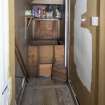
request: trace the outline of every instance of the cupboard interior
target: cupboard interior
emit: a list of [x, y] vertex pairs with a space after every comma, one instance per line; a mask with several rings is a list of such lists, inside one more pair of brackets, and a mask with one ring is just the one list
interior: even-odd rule
[[65, 4], [37, 4], [33, 3], [31, 9], [32, 9], [32, 13], [31, 17], [30, 15], [25, 16], [26, 28], [26, 33], [28, 40], [28, 57], [27, 61], [28, 73], [30, 77], [42, 77], [51, 79], [55, 79], [59, 80], [66, 81], [67, 77], [67, 71], [65, 68]]

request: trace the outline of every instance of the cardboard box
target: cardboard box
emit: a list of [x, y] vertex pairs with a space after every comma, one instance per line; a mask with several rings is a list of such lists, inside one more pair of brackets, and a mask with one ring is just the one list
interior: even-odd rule
[[38, 51], [36, 50], [38, 50], [36, 46], [29, 46], [28, 51], [28, 65], [31, 66], [37, 65], [38, 61]]
[[52, 66], [52, 64], [40, 64], [39, 67], [39, 76], [50, 78], [51, 78]]
[[59, 64], [64, 64], [64, 45], [55, 45], [55, 63], [59, 63], [57, 64], [61, 63]]
[[53, 59], [53, 46], [49, 45], [47, 46], [40, 46], [39, 49], [39, 54], [40, 52], [39, 57], [39, 62], [42, 63], [52, 63]]

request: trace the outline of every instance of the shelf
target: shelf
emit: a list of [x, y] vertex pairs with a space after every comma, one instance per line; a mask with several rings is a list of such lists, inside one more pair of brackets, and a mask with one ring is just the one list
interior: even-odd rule
[[63, 5], [64, 4], [64, 0], [33, 0], [32, 3], [33, 4], [54, 4]]
[[64, 41], [51, 40], [33, 40], [35, 41], [30, 41], [29, 44], [34, 46], [38, 46], [43, 45], [41, 46], [48, 45], [63, 45], [64, 43]]
[[36, 20], [45, 20], [50, 21], [48, 20], [53, 21], [59, 21], [61, 19], [59, 18], [33, 18]]
[[31, 16], [25, 16], [25, 18], [29, 19], [42, 20], [47, 20], [50, 21], [48, 20], [55, 21], [62, 20], [64, 18], [38, 18]]

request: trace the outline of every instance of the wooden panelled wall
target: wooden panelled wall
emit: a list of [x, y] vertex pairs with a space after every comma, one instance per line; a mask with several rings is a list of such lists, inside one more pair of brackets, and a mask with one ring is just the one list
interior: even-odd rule
[[64, 45], [45, 45], [41, 46], [29, 46], [28, 51], [28, 62], [27, 66], [28, 68], [28, 72], [31, 78], [32, 77], [38, 77], [36, 76], [41, 77], [53, 78], [57, 77], [57, 79], [61, 80], [66, 81], [67, 75], [64, 65]]

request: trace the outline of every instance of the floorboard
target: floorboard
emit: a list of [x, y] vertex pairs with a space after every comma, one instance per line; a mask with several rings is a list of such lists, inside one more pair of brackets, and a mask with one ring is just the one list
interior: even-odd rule
[[74, 103], [70, 92], [66, 84], [64, 83], [59, 82], [55, 81], [40, 79], [31, 79], [27, 85], [25, 90], [21, 105], [74, 105]]

